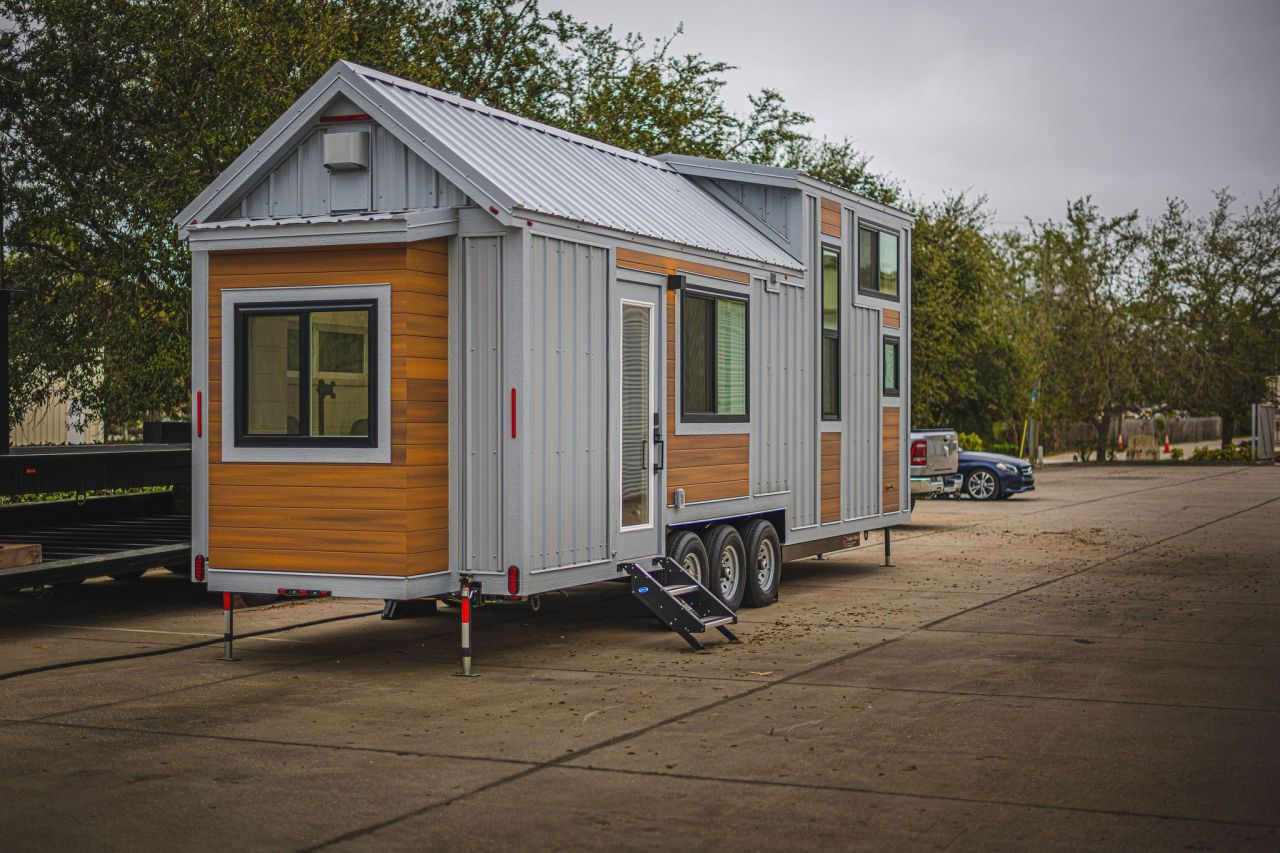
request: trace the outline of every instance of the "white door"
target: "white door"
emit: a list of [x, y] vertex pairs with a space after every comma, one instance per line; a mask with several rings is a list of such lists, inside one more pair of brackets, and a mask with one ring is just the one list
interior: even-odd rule
[[661, 288], [619, 281], [619, 300], [615, 316], [615, 399], [617, 425], [614, 460], [617, 504], [618, 560], [646, 557], [662, 553], [662, 471], [665, 461], [664, 428], [661, 409], [661, 375], [659, 354], [661, 350]]

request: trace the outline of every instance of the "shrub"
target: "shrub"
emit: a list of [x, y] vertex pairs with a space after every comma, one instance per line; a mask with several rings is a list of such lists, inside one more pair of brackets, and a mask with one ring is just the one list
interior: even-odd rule
[[1017, 457], [1019, 456], [1019, 447], [1012, 444], [998, 443], [993, 443], [988, 449], [989, 452]]
[[1192, 461], [1252, 461], [1252, 451], [1248, 443], [1240, 443], [1235, 445], [1220, 448], [1198, 447], [1193, 452]]
[[984, 450], [984, 443], [980, 436], [975, 433], [971, 433], [957, 432], [957, 438], [961, 449], [973, 452], [980, 452]]

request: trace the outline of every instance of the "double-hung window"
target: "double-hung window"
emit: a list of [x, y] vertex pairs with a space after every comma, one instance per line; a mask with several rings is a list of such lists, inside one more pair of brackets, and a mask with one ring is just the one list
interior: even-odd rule
[[684, 421], [725, 422], [746, 422], [748, 418], [748, 307], [746, 299], [684, 290], [681, 303], [681, 410]]
[[859, 224], [858, 233], [858, 289], [864, 292], [897, 299], [899, 293], [899, 239], [897, 234]]
[[840, 251], [825, 245], [822, 250], [822, 304], [821, 327], [821, 364], [822, 416], [824, 420], [839, 420], [840, 413]]
[[235, 412], [236, 444], [240, 446], [292, 446], [373, 447], [377, 445], [376, 303], [366, 300], [298, 303], [245, 303], [235, 308], [235, 349], [237, 366]]

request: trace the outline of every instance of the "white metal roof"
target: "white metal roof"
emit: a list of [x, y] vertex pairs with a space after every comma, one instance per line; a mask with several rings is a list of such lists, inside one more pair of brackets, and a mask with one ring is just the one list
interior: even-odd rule
[[747, 222], [666, 163], [469, 101], [399, 78], [349, 63], [342, 64], [361, 78], [379, 101], [407, 120], [404, 129], [427, 143], [434, 152], [453, 161], [454, 166], [475, 182], [492, 187], [511, 207], [797, 270], [797, 262]]

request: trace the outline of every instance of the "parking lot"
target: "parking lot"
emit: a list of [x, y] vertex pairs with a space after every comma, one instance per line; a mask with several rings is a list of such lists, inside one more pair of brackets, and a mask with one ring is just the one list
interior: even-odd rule
[[[220, 646], [32, 674], [0, 681], [0, 837], [5, 849], [586, 849], [1277, 849], [1280, 845], [1280, 471], [1269, 467], [1069, 467], [1046, 470], [1034, 494], [999, 502], [946, 501], [921, 504], [912, 527], [894, 533], [893, 568], [882, 568], [879, 535], [851, 553], [787, 564], [778, 605], [740, 612], [742, 646], [710, 640], [711, 654], [697, 655], [654, 622], [620, 585], [604, 584], [548, 600], [539, 614], [521, 605], [487, 605], [476, 614], [476, 679], [456, 678], [457, 610], [387, 623], [376, 617], [379, 602], [290, 602], [240, 611], [238, 630], [251, 631], [344, 615], [354, 617], [241, 641], [236, 662], [219, 662]], [[94, 582], [72, 593], [0, 597], [0, 670], [4, 672], [216, 639], [221, 629], [219, 602], [178, 577], [153, 572], [138, 583]]]

